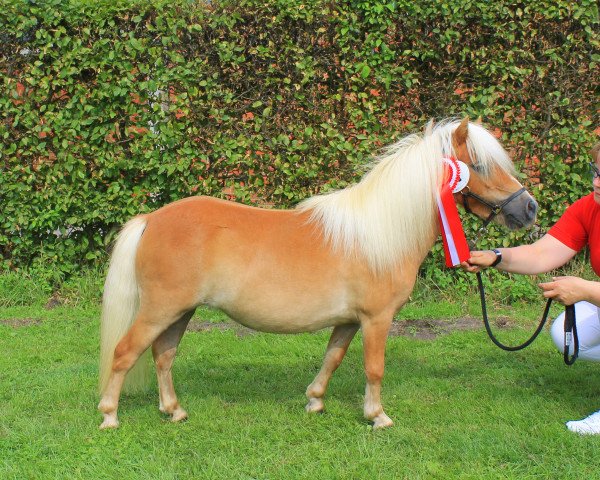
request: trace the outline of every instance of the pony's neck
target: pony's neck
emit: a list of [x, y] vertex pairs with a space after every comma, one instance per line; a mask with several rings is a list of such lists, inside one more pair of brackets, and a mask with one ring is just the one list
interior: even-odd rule
[[436, 193], [439, 189], [442, 169], [440, 160], [442, 155], [441, 147], [434, 142], [427, 143], [418, 137], [412, 136], [400, 142], [384, 156], [358, 184], [330, 194], [312, 197], [300, 204], [299, 209], [310, 212], [311, 220], [321, 225], [325, 236], [334, 249], [342, 249], [346, 255], [359, 255], [365, 258], [372, 269], [379, 273], [395, 269], [400, 264], [423, 259], [432, 246], [438, 233]]

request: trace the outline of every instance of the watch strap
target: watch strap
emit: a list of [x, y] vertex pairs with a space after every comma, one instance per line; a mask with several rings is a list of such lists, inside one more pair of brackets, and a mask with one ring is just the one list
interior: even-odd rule
[[495, 253], [496, 257], [496, 258], [492, 264], [489, 266], [493, 267], [497, 266], [502, 260], [502, 253], [497, 249], [496, 249], [491, 250]]

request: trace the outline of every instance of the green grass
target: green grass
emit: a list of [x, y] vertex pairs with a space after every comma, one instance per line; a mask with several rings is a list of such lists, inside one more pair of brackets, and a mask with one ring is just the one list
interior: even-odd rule
[[[0, 307], [0, 477], [4, 479], [366, 479], [510, 479], [595, 478], [597, 474], [596, 450], [600, 447], [600, 437], [582, 437], [565, 430], [564, 421], [583, 417], [600, 407], [598, 366], [581, 361], [567, 368], [545, 333], [529, 349], [511, 354], [493, 347], [482, 328], [442, 335], [430, 341], [398, 336], [388, 339], [383, 395], [384, 408], [396, 425], [384, 431], [374, 431], [362, 417], [364, 385], [361, 339], [358, 335], [329, 387], [324, 415], [309, 415], [304, 412], [304, 391], [320, 367], [329, 332], [288, 336], [263, 334], [239, 336], [232, 329], [189, 332], [184, 336], [174, 368], [176, 389], [191, 418], [183, 424], [172, 424], [158, 412], [156, 384], [146, 393], [121, 398], [119, 430], [98, 431], [101, 416], [97, 411], [98, 306], [93, 293], [78, 297], [77, 290], [95, 291], [89, 278], [79, 288], [75, 280], [63, 306], [46, 310], [44, 298]], [[452, 301], [415, 301], [404, 309], [396, 321], [409, 322], [424, 318], [455, 318], [478, 314], [477, 298], [471, 295]], [[527, 336], [541, 313], [544, 304], [504, 306], [492, 301], [489, 314], [511, 318], [516, 327], [500, 331], [503, 339], [515, 343]], [[197, 319], [219, 322], [227, 320], [218, 313], [201, 309]]]

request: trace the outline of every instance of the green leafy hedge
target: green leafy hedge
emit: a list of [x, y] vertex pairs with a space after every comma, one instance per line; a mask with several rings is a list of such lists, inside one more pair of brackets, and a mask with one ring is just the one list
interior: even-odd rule
[[[177, 0], [161, 1], [3, 0], [0, 9], [1, 134], [0, 167], [0, 256], [3, 269], [52, 265], [57, 274], [74, 272], [83, 265], [103, 262], [115, 231], [127, 218], [189, 195], [207, 194], [259, 205], [289, 207], [313, 193], [343, 187], [360, 176], [361, 168], [378, 148], [421, 127], [428, 119], [465, 115], [481, 117], [501, 135], [542, 207], [538, 231], [509, 233], [494, 226], [480, 245], [517, 243], [546, 229], [568, 204], [591, 189], [586, 163], [597, 132], [593, 117], [597, 112], [598, 13], [595, 1], [488, 2], [484, 0], [410, 1], [343, 1], [255, 0], [196, 2]], [[481, 222], [470, 217], [464, 221], [470, 236]]]

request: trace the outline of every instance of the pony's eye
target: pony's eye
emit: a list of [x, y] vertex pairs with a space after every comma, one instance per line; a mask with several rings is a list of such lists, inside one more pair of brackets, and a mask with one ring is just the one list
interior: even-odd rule
[[480, 173], [484, 170], [483, 169], [482, 165], [478, 164], [472, 164], [468, 166], [471, 167], [476, 173]]

